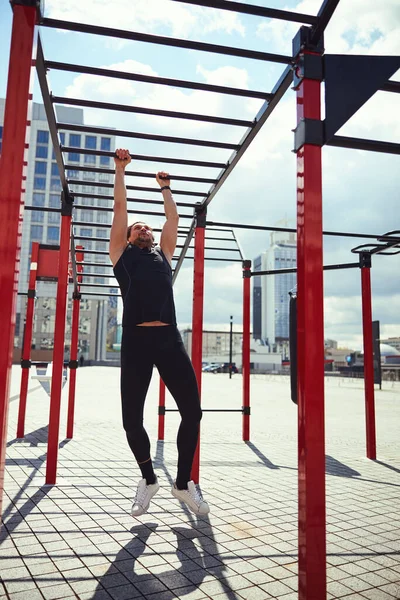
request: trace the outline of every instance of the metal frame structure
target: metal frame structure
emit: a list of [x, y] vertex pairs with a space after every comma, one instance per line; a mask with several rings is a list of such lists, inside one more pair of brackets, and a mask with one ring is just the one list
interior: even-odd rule
[[[47, 78], [48, 69], [94, 74], [115, 78], [264, 99], [264, 103], [252, 122], [211, 118], [212, 122], [247, 128], [237, 144], [124, 131], [95, 128], [96, 133], [119, 134], [134, 138], [190, 146], [200, 146], [234, 151], [226, 162], [217, 162], [133, 154], [133, 160], [220, 169], [214, 178], [190, 178], [179, 175], [173, 178], [190, 183], [212, 183], [200, 202], [186, 208], [193, 208], [193, 215], [181, 214], [191, 220], [174, 272], [175, 281], [194, 236], [194, 284], [192, 360], [201, 391], [201, 367], [206, 209], [292, 83], [297, 94], [297, 127], [295, 131], [295, 151], [297, 155], [297, 216], [299, 292], [298, 316], [299, 465], [299, 599], [320, 600], [326, 597], [325, 486], [323, 356], [322, 264], [322, 188], [321, 149], [326, 145], [400, 154], [400, 144], [335, 136], [336, 131], [377, 89], [399, 93], [400, 84], [389, 79], [400, 65], [400, 57], [353, 57], [324, 56], [323, 34], [340, 0], [324, 0], [318, 14], [314, 16], [221, 0], [174, 0], [190, 4], [303, 23], [294, 41], [292, 55], [288, 56], [249, 50], [44, 18], [40, 11], [40, 0], [10, 0], [14, 13], [9, 76], [4, 121], [3, 154], [0, 164], [0, 216], [7, 225], [5, 234], [0, 241], [0, 256], [3, 272], [0, 290], [4, 309], [0, 317], [0, 333], [4, 342], [0, 355], [0, 430], [3, 435], [0, 446], [0, 499], [2, 495], [10, 369], [15, 316], [16, 285], [20, 239], [20, 210], [23, 199], [20, 182], [23, 178], [25, 143], [31, 69], [35, 37], [39, 26], [227, 55], [286, 65], [271, 92], [249, 91], [172, 79], [131, 74], [45, 60], [39, 36], [36, 58], [36, 68], [62, 185], [62, 219], [49, 436], [49, 451], [46, 475], [47, 483], [55, 483], [56, 474], [64, 334], [72, 214], [75, 197], [82, 195], [72, 191], [73, 182], [67, 179], [63, 153], [70, 151], [84, 153], [90, 151], [60, 146], [58, 130], [90, 132], [94, 128], [57, 123], [54, 107], [55, 98], [67, 100], [50, 94]], [[204, 115], [180, 114], [144, 109], [146, 113], [171, 118], [209, 120]], [[336, 95], [349, 79], [355, 91], [352, 101], [340, 104]], [[140, 112], [138, 107], [119, 107], [103, 103], [85, 102], [85, 106], [95, 106], [100, 109]], [[325, 80], [327, 117], [321, 122], [320, 109], [320, 86]], [[337, 81], [338, 64], [347, 75], [343, 82]], [[366, 65], [371, 67], [371, 74], [367, 79], [361, 74]], [[368, 79], [368, 86], [354, 85], [357, 75], [360, 82]], [[247, 308], [249, 288], [245, 280], [245, 295]], [[243, 265], [247, 281], [249, 265]], [[131, 186], [134, 191], [149, 191], [142, 188]], [[74, 99], [75, 104], [82, 106], [83, 100]], [[94, 154], [113, 155], [97, 150]], [[190, 197], [199, 195], [187, 190]]]

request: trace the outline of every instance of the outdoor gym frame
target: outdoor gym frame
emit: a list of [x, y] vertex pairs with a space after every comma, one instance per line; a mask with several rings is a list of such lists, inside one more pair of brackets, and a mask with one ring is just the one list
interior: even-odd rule
[[[203, 304], [206, 213], [208, 206], [292, 83], [297, 94], [297, 122], [294, 147], [297, 157], [298, 381], [299, 457], [299, 599], [320, 600], [326, 597], [325, 455], [324, 444], [324, 373], [322, 261], [322, 186], [321, 149], [323, 145], [400, 154], [400, 144], [336, 136], [336, 132], [377, 90], [399, 93], [400, 83], [388, 80], [400, 66], [400, 57], [383, 57], [324, 55], [323, 34], [340, 0], [325, 0], [316, 16], [266, 8], [221, 0], [174, 0], [210, 7], [308, 24], [301, 27], [294, 40], [292, 56], [288, 56], [68, 22], [42, 17], [39, 0], [12, 0], [13, 18], [9, 74], [4, 119], [4, 129], [0, 170], [0, 217], [6, 225], [0, 241], [0, 258], [2, 269], [0, 288], [3, 310], [0, 316], [0, 334], [3, 344], [0, 353], [0, 497], [2, 497], [10, 377], [18, 277], [18, 263], [24, 194], [26, 138], [29, 127], [30, 88], [33, 56], [38, 76], [62, 186], [61, 228], [51, 404], [49, 431], [49, 450], [46, 474], [46, 483], [55, 483], [58, 446], [58, 433], [65, 323], [69, 249], [74, 198], [82, 195], [72, 191], [66, 175], [63, 153], [72, 151], [84, 154], [87, 150], [60, 146], [58, 130], [105, 133], [153, 141], [234, 150], [227, 162], [213, 162], [159, 156], [133, 155], [135, 161], [158, 162], [221, 169], [213, 180], [173, 176], [173, 180], [212, 184], [200, 203], [193, 205], [194, 215], [180, 215], [192, 220], [174, 270], [174, 282], [194, 237], [194, 290], [192, 336], [192, 360], [201, 394]], [[247, 128], [238, 144], [72, 125], [57, 122], [46, 75], [48, 69], [94, 74], [114, 78], [263, 99], [264, 103], [253, 121], [234, 120], [191, 114], [185, 114], [75, 100], [75, 105], [153, 114], [166, 117], [200, 120]], [[62, 63], [45, 61], [37, 28], [48, 27], [222, 54], [287, 65], [271, 92], [251, 91]], [[321, 81], [325, 81], [325, 120], [321, 121]], [[114, 154], [95, 150], [94, 154], [110, 156]], [[364, 285], [367, 295], [370, 291], [366, 275]]]

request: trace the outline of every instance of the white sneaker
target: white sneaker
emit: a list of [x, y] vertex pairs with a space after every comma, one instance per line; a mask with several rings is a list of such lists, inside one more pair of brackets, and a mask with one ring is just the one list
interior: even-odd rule
[[183, 502], [196, 514], [205, 515], [209, 513], [210, 509], [208, 504], [203, 498], [199, 486], [195, 485], [193, 481], [188, 481], [188, 489], [180, 490], [174, 485], [171, 490], [174, 497]]
[[152, 497], [156, 494], [160, 487], [157, 478], [154, 484], [147, 485], [146, 479], [141, 479], [138, 484], [135, 499], [133, 503], [131, 511], [131, 515], [135, 517], [146, 513], [149, 507]]

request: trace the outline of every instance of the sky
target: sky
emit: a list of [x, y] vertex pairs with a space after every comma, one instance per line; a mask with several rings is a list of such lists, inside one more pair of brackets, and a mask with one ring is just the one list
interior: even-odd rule
[[[300, 25], [164, 0], [84, 0], [45, 0], [45, 13], [47, 17], [280, 54], [291, 55], [291, 41]], [[46, 59], [261, 91], [271, 91], [286, 66], [261, 61], [45, 28], [40, 29]], [[281, 227], [283, 219], [292, 228], [296, 223], [296, 158], [293, 152], [293, 129], [296, 125], [296, 93], [289, 89], [282, 100], [209, 206], [208, 219], [216, 221]], [[323, 230], [377, 234], [400, 228], [400, 168], [398, 156], [354, 150], [324, 147], [323, 152]], [[49, 70], [48, 77], [53, 95], [252, 120], [262, 105], [261, 100]], [[325, 52], [329, 54], [400, 55], [400, 6], [397, 0], [342, 0], [329, 24], [325, 37]], [[362, 327], [360, 271], [356, 270], [324, 272], [325, 337], [337, 340], [341, 346], [362, 349]], [[238, 143], [246, 130], [240, 127], [85, 108], [85, 123], [139, 132]], [[228, 328], [230, 314], [239, 330], [242, 322], [242, 280], [240, 264], [209, 261], [206, 265], [204, 329]], [[381, 337], [400, 336], [400, 260], [399, 256], [373, 256], [372, 270], [373, 318], [381, 321]], [[378, 92], [337, 132], [342, 135], [396, 142], [400, 141], [400, 99], [397, 94]], [[226, 162], [233, 151], [118, 137], [117, 147], [127, 147], [132, 153]], [[191, 324], [193, 261], [185, 261], [175, 285], [175, 297], [179, 326]], [[0, 96], [5, 97], [12, 13], [7, 1], [1, 0], [0, 8]], [[363, 241], [349, 238], [324, 237], [324, 265], [357, 261], [350, 249]], [[236, 229], [235, 234], [246, 258], [254, 259], [270, 245], [269, 233]], [[216, 176], [219, 170], [138, 161], [130, 166], [135, 170], [151, 172], [166, 170], [173, 175]], [[255, 4], [316, 15], [322, 0], [287, 1], [259, 0]], [[172, 190], [187, 189], [206, 192], [210, 184], [183, 184], [177, 181]], [[149, 225], [161, 227], [162, 217], [148, 217]], [[149, 180], [128, 178], [130, 184], [149, 185]], [[40, 90], [35, 82], [34, 101], [41, 102]], [[193, 201], [191, 197], [175, 195], [177, 201]], [[191, 208], [181, 208], [181, 214], [192, 214]], [[181, 218], [181, 225], [188, 226], [191, 219]], [[143, 192], [140, 197], [155, 197], [152, 193]], [[138, 209], [147, 209], [144, 204], [136, 204]], [[216, 256], [217, 252], [208, 251], [207, 256]], [[391, 79], [400, 80], [399, 71]]]

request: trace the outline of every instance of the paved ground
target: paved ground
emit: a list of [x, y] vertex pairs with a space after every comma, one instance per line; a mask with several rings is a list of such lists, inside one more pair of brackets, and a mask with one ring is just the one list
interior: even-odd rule
[[[61, 422], [58, 486], [44, 487], [45, 460], [49, 398], [35, 380], [30, 381], [27, 416], [27, 435], [24, 441], [15, 440], [20, 370], [15, 366], [12, 379], [4, 520], [5, 524], [0, 535], [0, 596], [16, 600], [63, 599], [126, 600], [133, 598], [203, 600], [230, 600], [297, 599], [297, 489], [296, 408], [289, 399], [289, 380], [275, 376], [252, 376], [251, 444], [241, 442], [241, 413], [207, 413], [202, 421], [201, 485], [212, 511], [209, 518], [196, 519], [170, 496], [170, 484], [175, 475], [177, 415], [168, 412], [165, 443], [156, 443], [158, 377], [154, 377], [147, 404], [146, 419], [161, 488], [148, 514], [134, 520], [129, 513], [133, 492], [139, 473], [133, 462], [121, 428], [118, 369], [93, 367], [79, 369], [75, 433], [73, 441], [65, 441], [65, 419]], [[326, 439], [328, 574], [328, 599], [392, 600], [400, 596], [400, 384], [387, 383], [376, 393], [378, 461], [365, 459], [363, 392], [360, 382], [326, 379]], [[203, 407], [241, 408], [241, 376], [207, 374], [203, 381]], [[64, 389], [63, 413], [65, 417], [67, 389]]]

